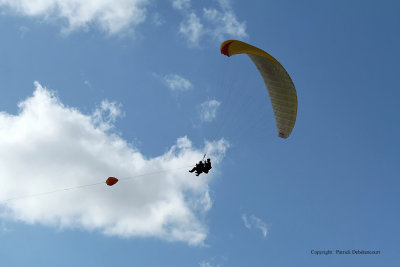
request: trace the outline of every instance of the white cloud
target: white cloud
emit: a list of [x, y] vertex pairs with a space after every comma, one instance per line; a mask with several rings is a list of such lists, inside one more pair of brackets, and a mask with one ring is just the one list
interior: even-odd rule
[[186, 91], [192, 88], [193, 86], [191, 82], [183, 77], [179, 75], [175, 74], [168, 74], [163, 77], [163, 80], [164, 82], [168, 87], [170, 89], [173, 91]]
[[219, 262], [224, 261], [222, 262], [226, 261], [226, 258], [224, 257], [218, 257], [220, 258], [219, 261], [216, 257], [214, 257], [210, 259], [206, 261], [207, 260], [202, 261], [199, 263], [200, 267], [220, 267], [224, 264], [222, 263], [218, 263], [218, 260]]
[[91, 118], [92, 118], [93, 125], [94, 125], [104, 131], [106, 131], [113, 127], [113, 123], [115, 122], [117, 118], [124, 115], [121, 111], [121, 105], [119, 105], [115, 102], [109, 102], [107, 99], [102, 101], [100, 107], [96, 109], [93, 113]]
[[244, 222], [244, 224], [247, 229], [253, 229], [251, 228], [259, 229], [261, 232], [263, 237], [266, 238], [268, 231], [266, 223], [264, 222], [259, 218], [253, 215], [252, 215], [249, 217], [245, 214], [242, 215], [242, 219]]
[[234, 13], [232, 9], [224, 9], [221, 11], [214, 9], [210, 8], [210, 9], [205, 8], [203, 11], [204, 12], [204, 16], [212, 25], [216, 26], [212, 28], [211, 33], [217, 41], [222, 41], [228, 37], [245, 38], [247, 37], [246, 28], [246, 22], [239, 22]]
[[[180, 34], [186, 38], [192, 45], [198, 46], [198, 44], [202, 38], [211, 38], [218, 41], [221, 41], [228, 38], [238, 38], [240, 39], [247, 38], [246, 27], [246, 23], [238, 20], [228, 0], [218, 0], [218, 7], [208, 8], [203, 8], [203, 13], [202, 17], [197, 14], [195, 10], [190, 11], [189, 17], [186, 10], [190, 10], [189, 6], [186, 7], [185, 11], [185, 20], [181, 22], [179, 30]], [[185, 8], [176, 8], [182, 10]]]
[[196, 45], [204, 33], [203, 30], [203, 25], [200, 21], [200, 20], [196, 14], [192, 12], [187, 18], [185, 22], [184, 20], [180, 25], [180, 27], [179, 31], [189, 42]]
[[216, 118], [217, 110], [221, 104], [222, 103], [218, 101], [214, 99], [215, 100], [211, 100], [203, 102], [199, 107], [199, 111], [200, 119], [205, 122], [209, 122], [215, 119]]
[[[31, 224], [37, 223], [58, 228], [78, 228], [93, 231], [98, 231], [108, 235], [124, 237], [155, 237], [170, 241], [181, 241], [193, 245], [201, 245], [207, 236], [207, 227], [201, 219], [211, 207], [208, 184], [213, 177], [213, 172], [196, 179], [187, 172], [189, 162], [197, 162], [206, 149], [213, 160], [215, 167], [223, 158], [229, 143], [222, 139], [214, 142], [206, 142], [204, 148], [195, 149], [187, 137], [181, 137], [165, 154], [152, 158], [147, 157], [119, 136], [108, 131], [117, 117], [121, 114], [119, 106], [114, 103], [106, 101], [91, 115], [82, 114], [79, 110], [63, 105], [54, 94], [35, 81], [36, 90], [33, 95], [19, 104], [19, 114], [13, 115], [4, 112], [0, 113], [0, 181], [0, 200], [88, 184], [103, 182], [109, 175], [121, 178], [120, 182], [112, 187], [108, 187], [104, 184], [40, 196], [23, 198], [0, 203], [2, 208], [1, 216]], [[132, 178], [127, 181], [122, 178]]]
[[146, 0], [57, 0], [0, 0], [0, 6], [8, 7], [12, 11], [23, 16], [36, 17], [42, 18], [46, 20], [50, 18], [55, 18], [65, 20], [66, 24], [63, 30], [65, 33], [82, 28], [86, 28], [93, 24], [97, 24], [101, 29], [110, 34], [115, 34], [139, 24], [144, 21], [146, 16], [144, 6], [150, 1]]
[[190, 6], [190, 0], [173, 0], [172, 3], [173, 7], [176, 9], [181, 10], [188, 9]]

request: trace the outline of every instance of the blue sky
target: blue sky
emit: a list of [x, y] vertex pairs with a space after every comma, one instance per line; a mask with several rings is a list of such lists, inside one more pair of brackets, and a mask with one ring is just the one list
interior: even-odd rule
[[[88, 1], [70, 0], [20, 1], [0, 0], [0, 158], [1, 200], [0, 235], [0, 253], [3, 266], [198, 266], [202, 267], [249, 266], [398, 266], [399, 210], [399, 161], [398, 62], [400, 58], [400, 5], [395, 1], [293, 1], [181, 0], [159, 1], [138, 0]], [[278, 139], [271, 105], [261, 77], [247, 56], [239, 55], [228, 58], [220, 54], [219, 44], [226, 39], [240, 39], [263, 49], [280, 61], [290, 75], [297, 89], [299, 107], [296, 125], [289, 139]], [[41, 196], [2, 201], [8, 199], [104, 181], [110, 175], [122, 179], [113, 187], [99, 185]], [[190, 166], [201, 159], [207, 151], [215, 166], [208, 175], [194, 176], [187, 172]], [[335, 250], [381, 250], [381, 255], [335, 255]], [[333, 255], [313, 255], [310, 250], [333, 250]]]

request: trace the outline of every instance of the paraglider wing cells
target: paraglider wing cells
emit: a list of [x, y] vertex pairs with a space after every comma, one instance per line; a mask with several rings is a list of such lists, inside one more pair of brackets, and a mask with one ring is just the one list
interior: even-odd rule
[[275, 117], [276, 124], [278, 132], [278, 136], [282, 138], [288, 138], [294, 127], [296, 121], [298, 104], [297, 99], [297, 93], [294, 85], [288, 73], [276, 59], [266, 52], [249, 44], [235, 40], [227, 40], [221, 44], [221, 53], [228, 56], [242, 53], [247, 54], [256, 66], [263, 79], [268, 91], [271, 101]]

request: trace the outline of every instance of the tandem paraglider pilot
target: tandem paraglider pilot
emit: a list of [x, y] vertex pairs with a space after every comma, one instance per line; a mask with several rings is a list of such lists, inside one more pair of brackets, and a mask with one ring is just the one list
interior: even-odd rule
[[196, 172], [196, 176], [198, 176], [203, 172], [207, 174], [210, 170], [212, 168], [211, 163], [210, 157], [209, 159], [208, 157], [207, 161], [199, 161], [194, 168], [188, 171], [191, 172]]

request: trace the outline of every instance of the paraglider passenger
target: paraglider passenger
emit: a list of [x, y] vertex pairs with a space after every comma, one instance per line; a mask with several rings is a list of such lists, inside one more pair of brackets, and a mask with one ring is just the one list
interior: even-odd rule
[[204, 168], [203, 172], [207, 174], [212, 167], [211, 165], [211, 161], [209, 157], [206, 162], [205, 160], [204, 167]]
[[191, 173], [195, 171], [196, 171], [196, 176], [198, 176], [203, 172], [204, 168], [204, 163], [201, 161], [200, 160], [193, 169], [188, 172], [192, 172]]

